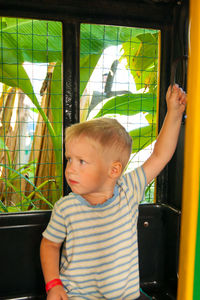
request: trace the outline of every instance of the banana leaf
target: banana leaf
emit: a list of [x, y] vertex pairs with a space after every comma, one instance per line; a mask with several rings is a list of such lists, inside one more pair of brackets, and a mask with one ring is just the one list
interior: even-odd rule
[[156, 128], [156, 124], [154, 123], [147, 126], [138, 128], [129, 132], [129, 133], [132, 138], [133, 142], [132, 149], [132, 153], [134, 153], [138, 152], [138, 149], [143, 149], [151, 144], [155, 139]]
[[[61, 167], [62, 153], [60, 153], [62, 148], [62, 130], [61, 126], [62, 114], [61, 110], [62, 106], [62, 92], [61, 73], [62, 51], [62, 39], [61, 34], [62, 30], [62, 26], [61, 22], [52, 22], [37, 20], [20, 19], [10, 18], [2, 18], [0, 32], [1, 36], [0, 43], [1, 50], [0, 53], [0, 57], [2, 64], [0, 64], [0, 81], [7, 85], [20, 88], [30, 98], [47, 125], [53, 144], [55, 150], [57, 171], [58, 174], [62, 174]], [[23, 62], [40, 63], [58, 62], [54, 70], [53, 78], [51, 87], [52, 97], [52, 109], [54, 125], [51, 123], [41, 107], [35, 94], [34, 93], [32, 84], [23, 66]]]
[[41, 108], [37, 98], [34, 93], [32, 84], [23, 66], [24, 61], [35, 63], [43, 63], [62, 61], [62, 51], [61, 22], [52, 22], [36, 20], [4, 18], [2, 20], [2, 24], [0, 32], [1, 36], [0, 43], [0, 59], [2, 63], [0, 65], [0, 81], [10, 86], [17, 87], [21, 89], [32, 101], [42, 116], [47, 125], [52, 138], [56, 135], [53, 126], [44, 112]]
[[117, 114], [131, 116], [138, 114], [140, 112], [146, 112], [151, 113], [155, 110], [156, 102], [156, 98], [154, 94], [146, 93], [138, 94], [134, 94], [128, 93], [130, 94], [125, 94], [118, 96], [110, 98], [107, 101], [96, 115], [95, 118], [101, 117], [108, 114]]
[[[140, 28], [133, 28], [113, 26], [101, 26], [92, 24], [81, 24], [81, 33], [80, 56], [80, 95], [82, 95], [85, 88], [94, 69], [104, 50], [105, 49], [110, 46], [118, 46], [122, 44], [128, 40], [133, 36], [144, 33], [144, 29]], [[149, 30], [145, 30], [145, 33], [151, 31]]]
[[62, 22], [56, 22], [36, 20], [23, 19], [1, 18], [6, 24], [1, 30], [2, 34], [0, 44], [3, 51], [3, 60], [6, 61], [8, 56], [10, 59], [10, 63], [21, 63], [25, 61], [33, 63], [42, 63], [61, 61], [62, 59], [62, 38], [61, 34], [62, 30]]
[[151, 33], [140, 34], [126, 42], [122, 44], [123, 54], [119, 60], [126, 59], [127, 67], [131, 72], [135, 81], [137, 90], [149, 87], [150, 92], [153, 92], [157, 84], [157, 80], [158, 58], [158, 40], [159, 36], [157, 32], [153, 34]]

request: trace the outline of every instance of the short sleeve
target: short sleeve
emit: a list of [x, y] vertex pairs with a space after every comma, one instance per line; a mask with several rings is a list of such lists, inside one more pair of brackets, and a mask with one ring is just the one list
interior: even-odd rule
[[138, 203], [140, 203], [143, 199], [145, 194], [145, 190], [147, 185], [147, 182], [146, 175], [142, 166], [138, 168], [137, 168], [133, 174], [131, 175], [133, 175], [135, 184], [137, 188], [138, 199]]
[[44, 237], [49, 240], [56, 243], [62, 243], [64, 240], [66, 236], [66, 230], [65, 221], [60, 208], [58, 201], [54, 206], [52, 213], [51, 218], [48, 225], [46, 229], [43, 233], [43, 237]]
[[147, 183], [146, 176], [143, 167], [141, 166], [130, 172], [124, 175], [121, 180], [122, 184], [125, 188], [125, 185], [127, 188], [128, 196], [131, 200], [131, 202], [139, 203], [143, 200]]

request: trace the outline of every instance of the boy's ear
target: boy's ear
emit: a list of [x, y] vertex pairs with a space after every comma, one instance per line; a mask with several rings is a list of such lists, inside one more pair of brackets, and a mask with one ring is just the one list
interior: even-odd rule
[[121, 175], [122, 171], [122, 166], [121, 162], [117, 161], [113, 162], [112, 163], [110, 169], [110, 176], [113, 178], [117, 178]]

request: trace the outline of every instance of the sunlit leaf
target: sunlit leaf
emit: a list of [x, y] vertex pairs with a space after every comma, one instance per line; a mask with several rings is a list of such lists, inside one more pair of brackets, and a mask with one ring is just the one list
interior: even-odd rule
[[[2, 28], [2, 37], [1, 35], [0, 45], [3, 50], [4, 59], [10, 56], [11, 62], [24, 63], [22, 62], [27, 61], [32, 63], [41, 62], [50, 62], [55, 61], [62, 60], [62, 54], [61, 56], [62, 46], [62, 40], [61, 36], [62, 28], [62, 22], [53, 22], [37, 20], [22, 19], [18, 19], [4, 18], [4, 24], [7, 23], [7, 26]], [[14, 52], [16, 53], [14, 56]]]
[[92, 24], [81, 24], [80, 57], [80, 95], [82, 95], [84, 90], [95, 67], [103, 52], [107, 47], [112, 46], [118, 46], [122, 44], [133, 36], [144, 33], [149, 31], [141, 28], [131, 28], [126, 27], [110, 26], [101, 26]]
[[88, 55], [80, 58], [80, 95], [82, 95], [91, 76], [94, 69], [95, 68], [98, 61], [99, 60], [102, 53], [101, 51], [99, 54]]
[[156, 97], [152, 94], [147, 93], [145, 94], [127, 94], [118, 96], [108, 99], [108, 100], [103, 106], [100, 110], [95, 117], [96, 118], [101, 117], [107, 114], [117, 114], [130, 116], [131, 115], [135, 115], [139, 112], [147, 112], [152, 113], [155, 109]]
[[143, 127], [138, 128], [129, 132], [129, 133], [133, 140], [132, 151], [132, 153], [134, 153], [138, 152], [138, 149], [142, 149], [150, 145], [155, 138], [156, 128], [156, 124], [153, 123], [153, 124]]
[[121, 59], [126, 59], [127, 63], [127, 68], [129, 68], [134, 78], [136, 85], [137, 90], [149, 87], [151, 92], [155, 86], [157, 82], [157, 76], [158, 54], [158, 33], [145, 33], [132, 38], [128, 42], [123, 43], [122, 48], [124, 52]]

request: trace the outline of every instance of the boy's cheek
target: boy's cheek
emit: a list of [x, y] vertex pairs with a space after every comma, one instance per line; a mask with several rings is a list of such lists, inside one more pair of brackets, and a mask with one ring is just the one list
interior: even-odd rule
[[65, 171], [65, 175], [66, 181], [68, 176], [68, 171], [66, 167]]

